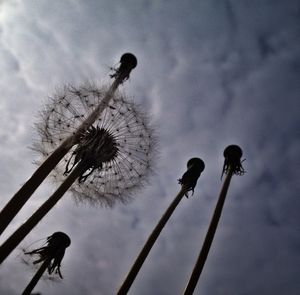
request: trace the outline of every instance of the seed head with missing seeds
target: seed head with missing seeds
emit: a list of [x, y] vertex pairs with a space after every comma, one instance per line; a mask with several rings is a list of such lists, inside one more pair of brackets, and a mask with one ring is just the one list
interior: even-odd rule
[[[91, 165], [84, 175], [88, 175], [85, 180], [74, 183], [70, 190], [74, 193], [76, 200], [107, 206], [112, 206], [117, 201], [125, 202], [131, 197], [133, 192], [144, 184], [153, 166], [153, 160], [156, 149], [156, 139], [148, 119], [138, 106], [119, 93], [115, 93], [107, 107], [90, 129], [86, 130], [76, 141], [74, 146], [57, 167], [52, 174], [56, 180], [61, 181], [65, 178], [63, 174], [74, 164], [83, 157], [91, 146], [88, 143], [87, 134], [100, 130], [110, 137], [115, 150], [112, 157]], [[84, 84], [79, 87], [67, 86], [54, 96], [41, 115], [41, 119], [37, 126], [39, 138], [33, 148], [46, 158], [66, 137], [73, 133], [76, 129], [101, 101], [106, 91], [105, 88], [90, 84]], [[95, 150], [90, 150], [89, 155]]]

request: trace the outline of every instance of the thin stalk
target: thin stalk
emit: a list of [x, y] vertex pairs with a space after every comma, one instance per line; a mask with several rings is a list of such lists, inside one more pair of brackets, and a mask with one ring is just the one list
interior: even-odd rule
[[46, 259], [42, 264], [36, 273], [27, 286], [24, 290], [22, 294], [23, 295], [30, 295], [32, 290], [33, 290], [37, 283], [40, 279], [43, 274], [47, 268], [51, 260], [51, 256], [50, 258]]
[[233, 170], [231, 167], [227, 174], [222, 187], [214, 212], [213, 216], [210, 223], [203, 245], [193, 270], [189, 281], [184, 291], [184, 295], [192, 295], [194, 291], [202, 271], [210, 249], [218, 224], [222, 211], [225, 200], [230, 183], [233, 174]]
[[103, 99], [96, 109], [93, 111], [79, 127], [75, 133], [63, 141], [63, 143], [46, 159], [33, 174], [28, 180], [17, 192], [10, 200], [0, 213], [0, 236], [12, 220], [17, 214], [29, 199], [34, 192], [49, 174], [51, 172], [77, 141], [83, 130], [92, 125], [99, 116], [107, 106], [118, 87], [123, 81], [123, 76], [119, 74], [116, 78]]
[[175, 198], [167, 209], [154, 229], [145, 244], [135, 261], [122, 285], [121, 286], [117, 294], [122, 295], [127, 294], [131, 286], [137, 275], [148, 255], [151, 249], [158, 237], [164, 227], [172, 214], [181, 200], [183, 196], [187, 193], [187, 188], [183, 185], [181, 189]]
[[69, 175], [65, 180], [43, 205], [40, 206], [33, 215], [12, 234], [0, 247], [0, 265], [7, 257], [19, 244], [41, 220], [54, 206], [62, 197], [65, 193], [79, 176], [85, 168], [84, 162], [80, 162]]

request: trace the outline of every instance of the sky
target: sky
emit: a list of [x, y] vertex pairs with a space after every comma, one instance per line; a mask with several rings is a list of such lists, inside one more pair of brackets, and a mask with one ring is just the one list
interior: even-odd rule
[[[284, 294], [295, 295], [300, 293], [300, 201], [299, 196], [300, 100], [300, 1], [260, 0], [244, 1], [222, 0], [173, 1], [111, 0], [86, 0], [41, 1], [1, 0], [0, 5], [0, 171], [1, 209], [34, 171], [37, 155], [29, 148], [38, 139], [34, 125], [38, 120], [38, 113], [58, 87], [68, 84], [78, 85], [86, 81], [109, 84], [110, 67], [117, 67], [121, 54], [131, 51], [138, 58], [138, 65], [120, 89], [148, 112], [159, 140], [159, 152], [154, 156], [157, 164], [147, 186], [128, 204], [117, 203], [112, 209], [75, 203], [69, 192], [38, 225], [0, 267], [0, 294], [20, 294], [33, 275], [35, 270], [21, 263], [22, 248], [57, 231], [63, 231], [71, 237], [72, 244], [66, 251], [61, 270], [65, 278], [60, 282], [41, 281], [34, 290], [43, 294], [115, 294], [138, 253], [161, 216], [180, 189], [177, 179], [186, 171], [186, 162], [193, 157], [202, 158], [206, 166], [191, 197], [183, 198], [155, 244], [130, 290], [129, 295], [166, 295], [181, 294], [188, 280], [202, 244], [222, 183], [220, 179], [223, 162], [223, 150], [230, 144], [238, 144], [243, 150], [245, 176], [233, 176], [217, 232], [195, 294], [218, 295]], [[0, 238], [0, 244], [42, 204], [57, 186], [47, 179], [20, 212]]]

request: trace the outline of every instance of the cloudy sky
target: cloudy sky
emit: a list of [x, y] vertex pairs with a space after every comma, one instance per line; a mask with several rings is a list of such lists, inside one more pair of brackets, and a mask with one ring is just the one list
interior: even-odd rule
[[[35, 169], [33, 163], [37, 156], [29, 148], [37, 137], [34, 128], [38, 113], [56, 88], [68, 83], [78, 84], [87, 80], [109, 83], [110, 66], [115, 66], [124, 52], [132, 52], [138, 57], [138, 66], [121, 89], [150, 113], [159, 138], [160, 153], [157, 157], [157, 166], [148, 186], [135, 196], [135, 200], [128, 204], [117, 204], [113, 209], [97, 208], [74, 203], [71, 194], [65, 196], [24, 241], [24, 247], [57, 231], [64, 231], [72, 238], [72, 244], [67, 250], [62, 267], [64, 280], [59, 283], [44, 281], [39, 283], [35, 290], [45, 294], [114, 294], [118, 288], [154, 226], [180, 188], [176, 180], [186, 171], [186, 161], [192, 157], [201, 157], [207, 166], [199, 180], [193, 197], [183, 199], [156, 243], [131, 289], [129, 294], [144, 295], [166, 295], [181, 294], [187, 282], [200, 249], [221, 187], [220, 175], [223, 163], [223, 149], [230, 144], [238, 144], [244, 149], [246, 175], [233, 177], [218, 230], [195, 294], [218, 295], [284, 294], [295, 295], [300, 293], [300, 236], [299, 161], [300, 139], [299, 133], [300, 55], [300, 3], [296, 0], [243, 0], [152, 1], [132, 0], [86, 0], [40, 1], [2, 0], [0, 4], [0, 168], [1, 209]], [[13, 252], [0, 268], [0, 294], [19, 294], [33, 275], [33, 269], [21, 264], [21, 248]], [[56, 186], [47, 180], [38, 190], [1, 237], [1, 243], [52, 193]]]

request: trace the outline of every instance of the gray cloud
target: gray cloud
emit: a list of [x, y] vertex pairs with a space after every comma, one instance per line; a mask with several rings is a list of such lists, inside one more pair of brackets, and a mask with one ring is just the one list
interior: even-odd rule
[[[33, 141], [35, 116], [55, 87], [71, 82], [77, 83], [87, 79], [108, 81], [109, 67], [115, 65], [123, 52], [130, 51], [137, 55], [139, 63], [123, 89], [151, 111], [160, 136], [160, 155], [156, 175], [152, 177], [151, 185], [136, 196], [136, 200], [127, 206], [117, 205], [113, 210], [76, 206], [68, 194], [25, 240], [27, 244], [60, 230], [67, 232], [72, 239], [72, 244], [66, 253], [62, 268], [65, 279], [59, 284], [41, 282], [35, 290], [48, 294], [114, 294], [154, 226], [179, 189], [177, 181], [185, 170], [187, 160], [195, 155], [204, 159], [206, 168], [198, 183], [193, 197], [182, 200], [147, 259], [131, 290], [131, 294], [179, 294], [185, 286], [200, 249], [221, 185], [222, 153], [227, 144], [235, 143], [240, 144], [244, 151], [246, 174], [242, 177], [234, 177], [213, 246], [195, 294], [298, 294], [300, 287], [296, 276], [299, 272], [299, 201], [296, 192], [300, 190], [297, 173], [299, 148], [299, 41], [299, 3], [295, 1], [254, 1], [250, 2], [226, 1], [191, 1], [147, 2], [131, 0], [125, 3], [104, 1], [67, 1], [49, 4], [45, 1], [5, 1], [1, 3], [0, 62], [1, 79], [0, 124], [1, 208], [34, 170], [35, 155], [27, 148]], [[21, 266], [15, 253], [1, 266], [0, 291], [4, 294], [18, 294], [32, 276], [32, 272]], [[56, 187], [47, 181], [36, 193], [1, 239], [2, 241], [36, 209]]]

